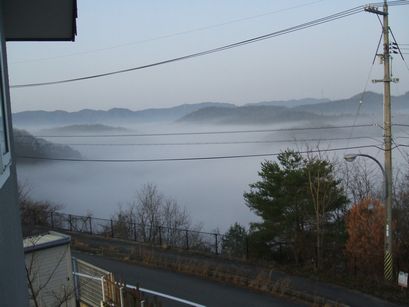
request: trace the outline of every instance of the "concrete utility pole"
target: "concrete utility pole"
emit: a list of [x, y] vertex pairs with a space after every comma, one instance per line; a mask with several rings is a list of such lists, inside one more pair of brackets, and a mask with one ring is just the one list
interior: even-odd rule
[[391, 117], [391, 91], [390, 86], [392, 82], [390, 72], [390, 57], [389, 34], [388, 7], [387, 0], [385, 0], [383, 8], [383, 19], [384, 61], [384, 130], [384, 148], [385, 152], [384, 163], [387, 181], [386, 215], [385, 236], [384, 273], [385, 279], [391, 282], [393, 274], [392, 239], [392, 162], [392, 140]]
[[389, 31], [388, 8], [387, 0], [384, 0], [383, 11], [378, 10], [376, 7], [369, 6], [365, 8], [366, 11], [383, 16], [383, 54], [381, 55], [384, 65], [384, 78], [381, 80], [373, 80], [373, 82], [384, 82], [384, 162], [386, 185], [385, 189], [386, 199], [386, 212], [384, 250], [384, 276], [387, 281], [392, 281], [393, 273], [393, 257], [392, 220], [392, 142], [391, 115], [391, 90], [390, 88], [391, 82], [396, 82], [395, 79], [391, 79], [390, 68], [390, 54]]

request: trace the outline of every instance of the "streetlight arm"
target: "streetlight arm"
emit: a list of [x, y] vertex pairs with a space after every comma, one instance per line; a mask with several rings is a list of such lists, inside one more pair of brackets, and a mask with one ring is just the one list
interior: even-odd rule
[[359, 156], [368, 158], [374, 161], [380, 168], [382, 172], [384, 179], [384, 200], [385, 202], [388, 197], [388, 188], [387, 190], [388, 182], [388, 178], [387, 178], [385, 170], [381, 163], [375, 158], [372, 156], [371, 155], [358, 153], [359, 154], [349, 154], [344, 156], [344, 159], [349, 162], [351, 162], [355, 160], [355, 158]]

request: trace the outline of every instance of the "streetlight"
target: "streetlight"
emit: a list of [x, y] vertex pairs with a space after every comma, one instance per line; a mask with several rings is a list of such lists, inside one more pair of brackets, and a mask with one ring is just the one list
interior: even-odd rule
[[[385, 233], [384, 256], [384, 276], [387, 281], [391, 281], [392, 277], [393, 267], [392, 252], [392, 242], [391, 219], [392, 221], [391, 212], [391, 208], [387, 208], [386, 209]], [[384, 202], [386, 205], [388, 207], [388, 204], [391, 204], [391, 199], [388, 199], [392, 196], [388, 192], [389, 181], [384, 168], [378, 160], [372, 156], [365, 154], [361, 154], [354, 153], [352, 154], [345, 154], [344, 159], [348, 162], [352, 162], [358, 157], [365, 157], [370, 159], [377, 163], [381, 170], [384, 178]]]

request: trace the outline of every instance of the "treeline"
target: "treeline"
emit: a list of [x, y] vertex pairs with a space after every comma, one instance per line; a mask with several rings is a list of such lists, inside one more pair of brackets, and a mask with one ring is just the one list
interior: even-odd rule
[[16, 155], [19, 162], [25, 161], [26, 162], [31, 160], [21, 159], [25, 157], [46, 158], [81, 158], [81, 154], [77, 151], [67, 145], [53, 143], [41, 138], [36, 137], [24, 130], [18, 129], [14, 129], [13, 131], [15, 146]]
[[[383, 203], [383, 177], [380, 170], [372, 167], [363, 159], [357, 159], [353, 164], [334, 160], [319, 153], [302, 155], [292, 150], [287, 150], [278, 155], [277, 161], [266, 161], [262, 163], [258, 181], [250, 185], [249, 191], [244, 193], [245, 204], [260, 218], [260, 222], [252, 223], [248, 229], [236, 223], [229, 228], [224, 237], [222, 250], [225, 255], [242, 258], [246, 255], [249, 259], [270, 261], [301, 270], [341, 277], [359, 276], [370, 279], [373, 283], [384, 280], [384, 264], [385, 207]], [[409, 174], [408, 169], [394, 178], [393, 213], [394, 265], [395, 271], [394, 279], [396, 282], [398, 270], [409, 271]]]
[[165, 197], [154, 184], [146, 184], [137, 191], [135, 198], [126, 204], [119, 206], [117, 211], [108, 219], [94, 217], [91, 212], [83, 216], [68, 214], [59, 212], [62, 206], [44, 201], [35, 201], [29, 197], [29, 189], [23, 185], [19, 185], [19, 201], [24, 235], [31, 235], [45, 228], [57, 229], [84, 233], [106, 237], [121, 239], [161, 246], [165, 248], [176, 248], [214, 254], [218, 254], [221, 234], [202, 232], [202, 224], [194, 224], [191, 217], [186, 208], [182, 207], [173, 199]]

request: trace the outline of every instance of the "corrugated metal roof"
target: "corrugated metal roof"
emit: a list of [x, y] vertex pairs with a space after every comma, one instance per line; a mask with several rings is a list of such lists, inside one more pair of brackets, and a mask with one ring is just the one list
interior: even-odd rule
[[24, 238], [23, 243], [25, 253], [29, 253], [34, 251], [58, 246], [66, 244], [70, 244], [71, 238], [70, 236], [60, 233], [52, 231], [44, 234]]

